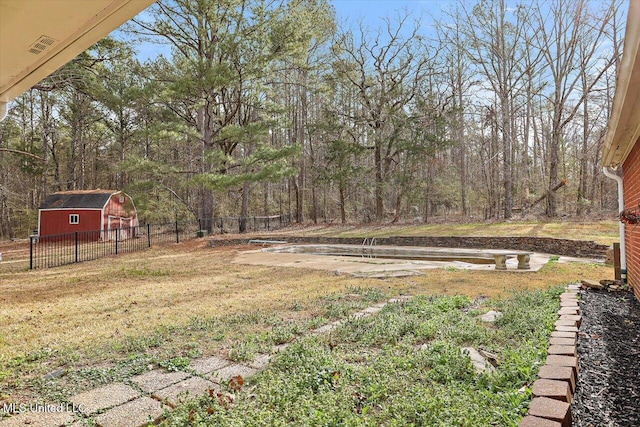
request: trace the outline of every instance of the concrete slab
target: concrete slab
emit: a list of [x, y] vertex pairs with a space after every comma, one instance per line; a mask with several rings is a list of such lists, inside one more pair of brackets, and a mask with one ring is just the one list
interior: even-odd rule
[[95, 420], [98, 427], [142, 427], [155, 422], [161, 416], [164, 411], [160, 402], [149, 397], [145, 396], [111, 409], [100, 415]]
[[140, 396], [140, 393], [132, 387], [122, 383], [114, 383], [73, 396], [69, 399], [83, 414], [88, 415], [92, 414], [101, 410], [122, 404]]
[[44, 412], [44, 409], [38, 413], [38, 408], [34, 408], [28, 412], [24, 412], [10, 417], [10, 418], [0, 420], [0, 426], [5, 427], [22, 427], [26, 426], [33, 427], [57, 427], [72, 422], [75, 418], [72, 412], [65, 409], [57, 412], [57, 406], [55, 411]]
[[232, 362], [226, 359], [215, 356], [210, 356], [208, 357], [192, 360], [189, 367], [194, 370], [197, 374], [202, 375], [209, 373], [215, 370], [232, 364]]
[[181, 371], [169, 372], [162, 370], [153, 370], [131, 378], [131, 381], [140, 387], [145, 392], [150, 393], [176, 383], [190, 376], [189, 374]]
[[[307, 253], [265, 252], [261, 250], [242, 251], [234, 258], [233, 263], [240, 264], [278, 266], [338, 271], [342, 274], [350, 274], [359, 277], [396, 277], [400, 275], [409, 275], [420, 274], [421, 271], [438, 268], [453, 267], [460, 269], [487, 271], [500, 271], [495, 269], [494, 264], [474, 264], [461, 260], [457, 261], [406, 260], [389, 258], [353, 257], [334, 255], [318, 255]], [[530, 270], [517, 269], [517, 260], [508, 260], [506, 264], [512, 267], [507, 271], [524, 273], [537, 271], [550, 260], [550, 255], [533, 253], [530, 258]], [[481, 252], [490, 254], [492, 250], [484, 250], [457, 248], [414, 247], [402, 246], [402, 251], [427, 251], [435, 253], [457, 253], [462, 257], [466, 254]], [[386, 248], [383, 244], [376, 248]], [[393, 245], [388, 248], [399, 248]]]
[[157, 391], [153, 393], [153, 397], [167, 404], [172, 407], [174, 407], [179, 403], [181, 403], [188, 399], [194, 399], [207, 394], [211, 390], [218, 391], [220, 386], [208, 380], [198, 377], [191, 377], [187, 379], [163, 389]]

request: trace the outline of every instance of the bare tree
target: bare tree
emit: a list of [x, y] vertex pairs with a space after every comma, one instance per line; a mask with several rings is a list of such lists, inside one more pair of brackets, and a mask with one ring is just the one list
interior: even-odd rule
[[548, 89], [543, 91], [544, 97], [552, 107], [550, 118], [550, 134], [547, 143], [548, 169], [548, 184], [546, 213], [550, 218], [557, 215], [557, 199], [554, 189], [559, 183], [559, 157], [561, 141], [565, 129], [578, 113], [590, 94], [610, 67], [616, 62], [612, 55], [602, 55], [601, 47], [606, 40], [609, 24], [616, 14], [618, 5], [612, 1], [597, 16], [589, 12], [589, 3], [584, 0], [574, 0], [569, 2], [561, 0], [555, 0], [550, 3], [547, 14], [540, 6], [535, 11], [535, 36], [533, 40], [542, 54], [544, 69], [548, 72], [550, 85]]
[[384, 207], [385, 191], [392, 170], [403, 147], [403, 128], [407, 123], [408, 116], [407, 111], [411, 106], [425, 77], [433, 71], [431, 67], [432, 59], [427, 56], [427, 50], [419, 33], [420, 25], [416, 22], [408, 32], [405, 28], [410, 25], [408, 14], [398, 16], [397, 22], [393, 23], [389, 19], [385, 20], [386, 27], [373, 35], [360, 23], [358, 38], [344, 31], [335, 38], [333, 50], [335, 56], [334, 69], [336, 74], [344, 84], [353, 87], [359, 103], [359, 108], [337, 113], [351, 115], [347, 118], [365, 126], [372, 141], [367, 140], [366, 146], [373, 154], [375, 214], [376, 221], [383, 221], [385, 214]]

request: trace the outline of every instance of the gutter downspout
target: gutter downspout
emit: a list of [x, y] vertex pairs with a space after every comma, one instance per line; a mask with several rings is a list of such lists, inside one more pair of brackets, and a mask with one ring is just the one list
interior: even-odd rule
[[[626, 258], [625, 235], [625, 224], [619, 220], [620, 247], [621, 279], [625, 284], [627, 280]], [[603, 171], [604, 175], [608, 177], [617, 181], [618, 195], [618, 212], [622, 212], [624, 209], [624, 200], [623, 181], [621, 177], [611, 172], [608, 167], [603, 167]]]

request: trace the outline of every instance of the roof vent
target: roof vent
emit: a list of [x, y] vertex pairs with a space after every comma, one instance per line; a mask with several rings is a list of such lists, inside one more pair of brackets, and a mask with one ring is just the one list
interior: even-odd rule
[[56, 43], [56, 40], [46, 35], [42, 35], [29, 47], [28, 52], [38, 55], [52, 46]]

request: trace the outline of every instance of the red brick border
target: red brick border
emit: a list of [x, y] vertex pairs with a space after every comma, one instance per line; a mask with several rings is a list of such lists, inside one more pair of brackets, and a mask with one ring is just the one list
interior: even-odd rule
[[571, 404], [578, 373], [577, 350], [577, 336], [578, 328], [582, 319], [577, 297], [580, 284], [567, 285], [566, 291], [560, 296], [560, 308], [558, 312], [558, 319], [555, 324], [555, 330], [551, 335], [546, 364], [539, 369], [538, 380], [534, 382], [532, 389], [533, 399], [530, 404], [527, 416], [520, 421], [519, 427], [552, 426], [571, 427]]

